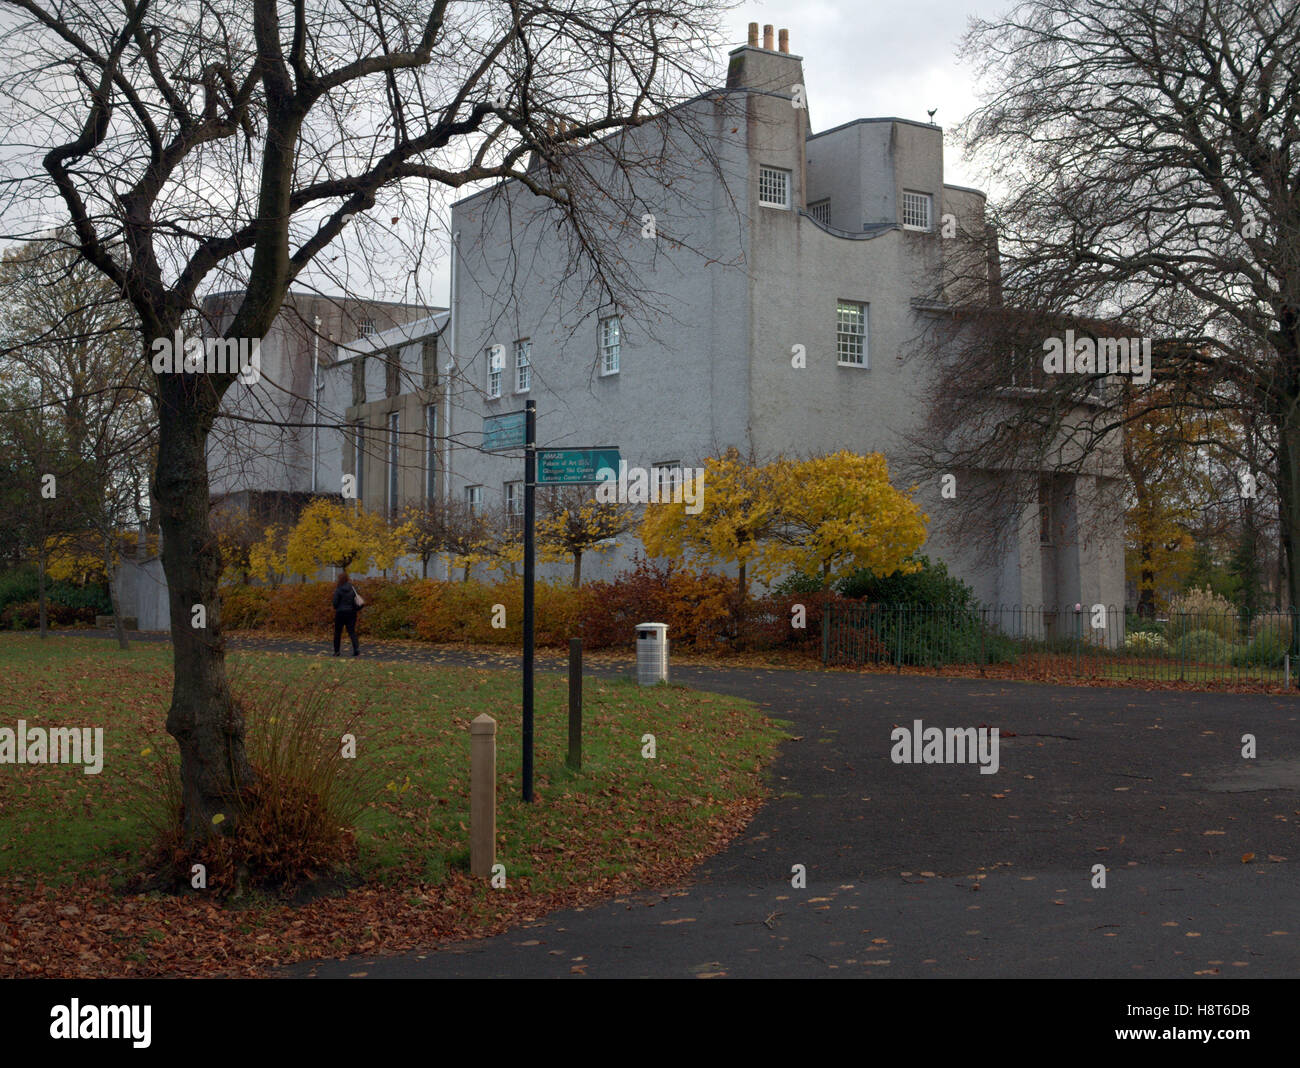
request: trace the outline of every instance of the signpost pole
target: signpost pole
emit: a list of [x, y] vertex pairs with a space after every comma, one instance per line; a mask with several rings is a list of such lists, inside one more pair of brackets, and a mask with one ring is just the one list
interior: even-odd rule
[[522, 759], [523, 801], [533, 802], [534, 668], [534, 545], [536, 469], [537, 458], [535, 444], [536, 402], [530, 399], [525, 404], [524, 548], [523, 575], [523, 683], [522, 706]]

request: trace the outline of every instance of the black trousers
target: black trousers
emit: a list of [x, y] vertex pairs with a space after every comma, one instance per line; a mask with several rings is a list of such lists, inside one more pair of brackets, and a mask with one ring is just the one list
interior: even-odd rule
[[359, 655], [359, 647], [356, 630], [358, 613], [356, 609], [347, 611], [336, 611], [334, 623], [333, 648], [336, 655], [340, 652], [340, 642], [342, 630], [346, 628], [351, 641], [354, 655]]

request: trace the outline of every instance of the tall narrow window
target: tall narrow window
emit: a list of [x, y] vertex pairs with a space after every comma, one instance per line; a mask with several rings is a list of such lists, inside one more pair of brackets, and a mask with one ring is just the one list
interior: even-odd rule
[[483, 485], [472, 485], [465, 487], [465, 499], [468, 509], [471, 514], [477, 514], [481, 511], [483, 502]]
[[356, 501], [362, 502], [364, 494], [365, 442], [364, 422], [359, 421], [354, 424], [354, 455], [353, 459], [354, 467]]
[[487, 351], [487, 358], [488, 376], [487, 389], [489, 398], [496, 398], [501, 396], [501, 384], [504, 359], [504, 353], [503, 346], [493, 345]]
[[400, 349], [394, 349], [383, 354], [385, 373], [385, 396], [390, 397], [396, 396], [400, 393], [401, 373], [401, 360]]
[[399, 456], [400, 442], [400, 412], [392, 412], [389, 417], [388, 479], [386, 507], [390, 514], [397, 508], [398, 503]]
[[425, 497], [428, 502], [432, 502], [436, 499], [437, 457], [436, 435], [437, 431], [437, 409], [435, 404], [425, 405], [425, 429], [427, 437], [425, 452]]
[[621, 321], [618, 315], [601, 319], [599, 325], [599, 338], [601, 362], [601, 374], [608, 375], [618, 373], [620, 366], [621, 332]]
[[438, 370], [437, 366], [438, 346], [436, 338], [429, 338], [422, 341], [421, 352], [423, 383], [423, 389], [428, 390], [434, 388], [438, 385]]
[[1053, 521], [1051, 503], [1052, 486], [1049, 478], [1040, 478], [1039, 489], [1039, 509], [1040, 545], [1053, 545], [1053, 533], [1052, 529]]
[[517, 526], [518, 522], [522, 517], [524, 512], [524, 502], [523, 483], [518, 480], [504, 483], [504, 495], [506, 515], [512, 526]]
[[531, 386], [531, 342], [526, 338], [515, 342], [516, 392], [520, 393], [529, 391]]
[[354, 406], [366, 404], [365, 368], [366, 362], [365, 357], [358, 357], [352, 364], [352, 402]]
[[868, 331], [868, 307], [865, 303], [845, 301], [838, 301], [836, 317], [836, 344], [837, 362], [842, 365], [868, 367], [867, 335]]

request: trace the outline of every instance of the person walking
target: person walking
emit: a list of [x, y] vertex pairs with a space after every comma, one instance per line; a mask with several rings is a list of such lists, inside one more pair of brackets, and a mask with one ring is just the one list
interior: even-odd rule
[[351, 582], [347, 571], [342, 571], [337, 578], [332, 600], [334, 612], [333, 655], [340, 656], [340, 642], [342, 630], [346, 628], [352, 644], [354, 658], [359, 656], [359, 645], [357, 635], [357, 622], [360, 609], [364, 606], [365, 602]]

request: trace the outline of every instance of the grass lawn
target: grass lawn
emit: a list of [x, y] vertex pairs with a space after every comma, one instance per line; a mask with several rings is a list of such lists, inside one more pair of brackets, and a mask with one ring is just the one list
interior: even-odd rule
[[[0, 725], [104, 727], [103, 772], [87, 776], [80, 766], [0, 764], [0, 974], [110, 975], [253, 974], [271, 964], [312, 956], [428, 946], [440, 938], [492, 932], [551, 909], [683, 877], [698, 860], [717, 850], [747, 822], [764, 794], [763, 769], [784, 733], [747, 702], [673, 686], [643, 689], [630, 682], [587, 678], [584, 689], [584, 764], [577, 774], [565, 768], [567, 688], [563, 676], [538, 675], [536, 702], [536, 804], [520, 801], [518, 673], [411, 664], [256, 653], [230, 654], [235, 693], [248, 702], [251, 733], [266, 694], [333, 687], [340, 723], [356, 735], [357, 756], [345, 773], [362, 777], [374, 796], [357, 823], [361, 888], [296, 907], [262, 895], [236, 907], [219, 907], [199, 890], [179, 898], [122, 893], [150, 840], [147, 818], [152, 763], [176, 752], [163, 727], [172, 681], [169, 645], [138, 643], [125, 653], [102, 639], [0, 635], [0, 664], [6, 684]], [[485, 711], [498, 719], [498, 862], [506, 866], [505, 888], [468, 877], [469, 721]], [[655, 734], [656, 759], [642, 758], [642, 735]]]

